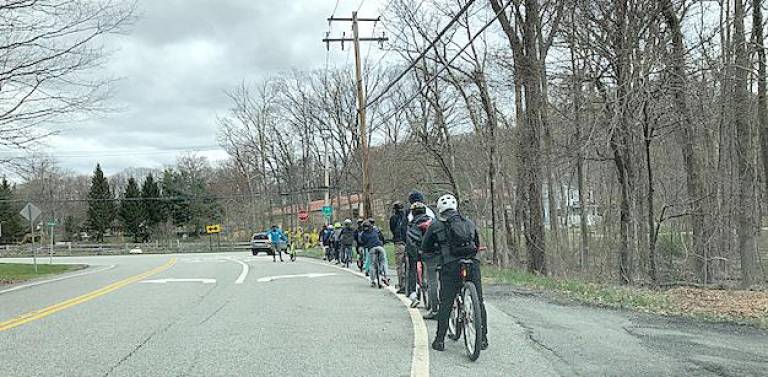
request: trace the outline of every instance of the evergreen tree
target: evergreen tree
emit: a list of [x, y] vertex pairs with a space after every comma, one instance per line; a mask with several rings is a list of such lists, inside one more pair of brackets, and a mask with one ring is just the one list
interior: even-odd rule
[[144, 230], [146, 214], [145, 216], [144, 206], [141, 200], [141, 193], [138, 184], [134, 178], [130, 177], [127, 182], [126, 190], [121, 201], [119, 212], [119, 217], [127, 234], [133, 237], [134, 242], [138, 242]]
[[160, 195], [160, 189], [158, 184], [154, 179], [153, 175], [150, 173], [146, 178], [142, 186], [141, 195], [142, 201], [141, 201], [145, 217], [147, 227], [152, 231], [157, 225], [166, 219], [164, 207], [159, 199]]
[[19, 213], [20, 209], [18, 205], [13, 200], [13, 188], [4, 177], [0, 183], [0, 221], [2, 228], [2, 236], [0, 239], [0, 243], [10, 243], [16, 241], [24, 232], [26, 228], [24, 220]]
[[90, 191], [88, 195], [88, 212], [87, 210], [89, 228], [94, 231], [96, 241], [103, 242], [105, 232], [110, 228], [115, 216], [115, 206], [109, 184], [101, 169], [100, 164], [97, 164], [92, 180]]

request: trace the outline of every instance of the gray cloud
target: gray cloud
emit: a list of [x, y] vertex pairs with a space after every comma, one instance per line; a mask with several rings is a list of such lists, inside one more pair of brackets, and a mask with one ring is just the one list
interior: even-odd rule
[[[104, 44], [113, 51], [105, 67], [105, 74], [123, 78], [116, 85], [114, 103], [125, 111], [67, 127], [64, 133], [49, 140], [45, 151], [58, 158], [62, 166], [83, 173], [90, 172], [99, 160], [107, 173], [113, 173], [132, 166], [158, 168], [173, 162], [181, 149], [216, 145], [216, 116], [225, 114], [230, 105], [224, 93], [241, 82], [290, 69], [319, 69], [325, 65], [326, 51], [320, 40], [328, 27], [326, 19], [336, 1], [330, 0], [294, 0], [290, 1], [258, 0], [145, 0], [140, 3], [140, 18], [130, 34], [112, 37]], [[359, 2], [342, 0], [337, 15], [345, 15], [358, 6]], [[336, 47], [330, 54], [332, 63], [344, 63], [347, 55]], [[367, 1], [362, 11], [374, 12], [381, 1]], [[224, 158], [224, 152], [202, 152], [214, 160]], [[336, 31], [349, 27], [338, 25]], [[122, 156], [108, 156], [111, 151]], [[90, 151], [92, 156], [80, 157]], [[131, 156], [130, 150], [140, 151]], [[166, 151], [149, 154], [153, 150]]]

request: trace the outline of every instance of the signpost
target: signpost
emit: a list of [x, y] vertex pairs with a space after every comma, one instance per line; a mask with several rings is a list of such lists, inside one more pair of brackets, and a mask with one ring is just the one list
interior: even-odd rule
[[34, 238], [34, 222], [41, 213], [40, 209], [31, 203], [27, 203], [25, 207], [19, 212], [23, 217], [29, 221], [30, 225], [30, 230], [32, 250], [33, 260], [35, 272], [36, 274], [38, 271]]
[[323, 206], [322, 209], [323, 216], [330, 220], [333, 214], [333, 207], [331, 206]]
[[301, 222], [305, 222], [309, 219], [309, 215], [308, 211], [304, 210], [302, 210], [298, 212], [297, 216], [299, 221]]
[[217, 234], [218, 239], [217, 240], [218, 247], [220, 250], [221, 246], [220, 237], [221, 229], [221, 225], [219, 224], [214, 224], [210, 225], [206, 225], [206, 232], [209, 236], [209, 248], [212, 252], [212, 242], [211, 235], [213, 234]]

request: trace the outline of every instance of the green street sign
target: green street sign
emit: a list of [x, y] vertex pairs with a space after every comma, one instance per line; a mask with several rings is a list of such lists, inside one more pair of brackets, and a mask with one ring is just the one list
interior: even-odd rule
[[54, 221], [49, 221], [47, 224], [47, 226], [54, 227], [58, 224]]
[[333, 207], [331, 206], [323, 206], [322, 208], [322, 212], [324, 216], [329, 218], [332, 216], [333, 212]]

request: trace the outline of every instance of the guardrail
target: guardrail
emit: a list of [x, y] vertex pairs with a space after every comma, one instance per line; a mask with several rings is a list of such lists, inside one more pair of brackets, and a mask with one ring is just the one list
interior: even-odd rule
[[[122, 243], [118, 244], [112, 243], [96, 244], [76, 243], [64, 242], [55, 244], [53, 248], [53, 256], [113, 255], [125, 255], [130, 254], [130, 250], [136, 248], [141, 249], [143, 253], [152, 254], [221, 252], [250, 250], [250, 242], [212, 242], [181, 242], [160, 242], [139, 244], [135, 243]], [[7, 257], [30, 257], [33, 251], [32, 246], [28, 245], [0, 245], [0, 258]], [[36, 253], [40, 258], [50, 254], [50, 245], [35, 245]]]

